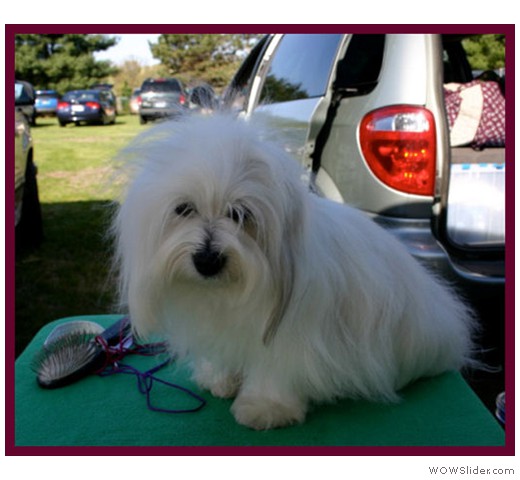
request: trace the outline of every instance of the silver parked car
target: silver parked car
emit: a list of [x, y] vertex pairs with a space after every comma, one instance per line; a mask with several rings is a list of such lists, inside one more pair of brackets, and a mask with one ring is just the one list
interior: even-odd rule
[[25, 94], [27, 82], [17, 82], [15, 84], [15, 137], [14, 141], [15, 151], [15, 212], [16, 242], [17, 246], [37, 246], [43, 240], [43, 229], [42, 216], [37, 183], [37, 169], [34, 162], [34, 152], [30, 124], [31, 117], [26, 114], [27, 109], [34, 106], [34, 98]]
[[184, 111], [187, 107], [187, 97], [182, 84], [178, 79], [172, 78], [149, 78], [144, 81], [140, 89], [141, 102], [139, 106], [139, 115], [141, 124], [146, 124], [148, 121], [153, 120], [175, 117]]
[[[492, 83], [475, 80], [463, 46], [462, 35], [409, 34], [278, 34], [265, 36], [251, 52], [235, 75], [224, 97], [227, 106], [238, 110], [246, 117], [262, 117], [271, 126], [274, 136], [305, 167], [309, 187], [319, 195], [355, 206], [396, 235], [416, 258], [452, 282], [474, 305], [481, 315], [484, 326], [483, 346], [490, 350], [486, 360], [495, 366], [503, 364], [504, 313], [505, 185], [505, 132], [502, 124], [505, 113], [504, 79], [496, 77]], [[479, 140], [462, 133], [480, 128], [478, 119], [469, 127], [456, 117], [474, 96], [485, 108], [489, 96], [481, 91], [488, 86], [498, 92], [490, 107], [499, 119], [494, 138]], [[503, 389], [502, 372], [494, 396]], [[481, 90], [468, 93], [471, 87]]]

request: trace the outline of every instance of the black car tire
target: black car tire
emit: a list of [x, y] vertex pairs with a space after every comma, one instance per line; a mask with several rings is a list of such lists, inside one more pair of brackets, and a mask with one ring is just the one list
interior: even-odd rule
[[147, 123], [147, 119], [145, 117], [141, 116], [140, 117], [140, 124], [143, 125]]
[[36, 167], [31, 160], [27, 165], [23, 195], [21, 217], [16, 229], [16, 245], [25, 246], [35, 247], [39, 245], [43, 239], [43, 223], [36, 176]]
[[60, 120], [58, 121], [60, 126], [61, 127], [65, 127], [67, 124], [68, 123]]

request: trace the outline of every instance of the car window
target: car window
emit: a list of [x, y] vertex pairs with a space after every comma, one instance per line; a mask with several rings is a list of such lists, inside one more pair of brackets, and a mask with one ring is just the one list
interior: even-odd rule
[[34, 91], [31, 91], [31, 88], [25, 83], [19, 82], [15, 82], [15, 101], [20, 102], [28, 103], [34, 100]]
[[79, 100], [88, 101], [94, 101], [99, 99], [99, 95], [95, 93], [85, 93], [79, 96]]
[[181, 88], [179, 83], [175, 81], [154, 81], [156, 82], [145, 83], [142, 88], [142, 92], [161, 92], [159, 93], [168, 92], [180, 92]]
[[15, 100], [19, 101], [22, 97], [23, 92], [23, 88], [22, 84], [15, 83]]
[[379, 77], [383, 59], [385, 39], [385, 35], [381, 34], [354, 34], [351, 38], [344, 58], [338, 64], [334, 87], [352, 95], [369, 93], [375, 86]]
[[268, 34], [260, 39], [243, 62], [227, 88], [223, 95], [223, 104], [234, 109], [241, 110], [244, 108], [258, 67], [262, 56], [271, 39]]
[[330, 75], [333, 61], [341, 38], [340, 34], [289, 34], [284, 36], [278, 46], [262, 89], [260, 103], [272, 103], [316, 97], [324, 95]]
[[63, 98], [64, 101], [68, 101], [69, 102], [73, 100], [78, 101], [94, 101], [98, 100], [98, 96], [97, 92], [79, 91], [75, 91], [77, 92], [70, 92], [65, 94]]
[[443, 60], [444, 74], [444, 83], [449, 83], [453, 82], [462, 83], [470, 82], [473, 77], [467, 57], [461, 42], [457, 40], [453, 41], [448, 35], [444, 40]]

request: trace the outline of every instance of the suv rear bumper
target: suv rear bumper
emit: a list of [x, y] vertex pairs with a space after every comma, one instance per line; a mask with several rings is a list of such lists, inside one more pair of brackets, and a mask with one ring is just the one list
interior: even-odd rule
[[464, 260], [453, 257], [446, 251], [432, 233], [430, 221], [426, 219], [407, 219], [373, 215], [373, 220], [400, 240], [405, 246], [409, 252], [413, 256], [428, 268], [460, 286], [464, 289], [469, 288], [482, 287], [495, 289], [499, 288], [503, 289], [505, 284], [505, 266], [503, 261], [495, 260]]
[[177, 107], [168, 109], [144, 108], [141, 108], [139, 113], [141, 118], [149, 120], [164, 118], [174, 117], [182, 114], [185, 109], [181, 107]]

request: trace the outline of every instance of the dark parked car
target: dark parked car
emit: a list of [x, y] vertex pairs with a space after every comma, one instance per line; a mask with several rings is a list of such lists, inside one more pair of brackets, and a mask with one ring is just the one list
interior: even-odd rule
[[[272, 128], [273, 135], [304, 167], [309, 188], [319, 195], [357, 207], [401, 240], [416, 258], [453, 284], [474, 306], [481, 316], [484, 336], [480, 339], [487, 354], [485, 361], [496, 367], [502, 367], [504, 362], [505, 214], [505, 101], [502, 78], [495, 82], [483, 82], [473, 77], [464, 46], [464, 35], [415, 34], [280, 34], [265, 36], [247, 57], [233, 79], [224, 98], [225, 103], [246, 117], [262, 117]], [[489, 405], [503, 386], [504, 368], [491, 379], [496, 383]], [[466, 105], [472, 110], [472, 125], [465, 125], [466, 114], [457, 115]], [[478, 132], [484, 132], [488, 122], [494, 127], [485, 138], [477, 139]], [[468, 105], [470, 97], [480, 99], [480, 103]]]
[[58, 104], [57, 111], [57, 116], [60, 126], [65, 126], [69, 123], [74, 123], [77, 125], [82, 122], [98, 124], [111, 124], [115, 123], [116, 115], [115, 104], [109, 92], [102, 90], [75, 90], [66, 93]]
[[154, 79], [148, 79], [143, 82], [140, 93], [141, 101], [139, 112], [141, 125], [151, 120], [176, 116], [187, 108], [187, 96], [180, 81], [174, 78], [158, 78]]
[[58, 93], [54, 90], [37, 90], [36, 95], [35, 104], [36, 116], [52, 116], [56, 115], [57, 108], [60, 97]]
[[42, 217], [37, 184], [37, 171], [34, 161], [34, 154], [33, 145], [29, 122], [25, 110], [34, 105], [34, 98], [30, 98], [26, 93], [22, 83], [16, 81], [15, 88], [15, 181], [15, 212], [16, 242], [18, 246], [23, 245], [37, 246], [41, 241], [43, 237]]

